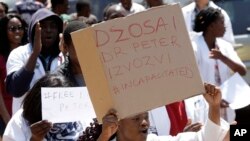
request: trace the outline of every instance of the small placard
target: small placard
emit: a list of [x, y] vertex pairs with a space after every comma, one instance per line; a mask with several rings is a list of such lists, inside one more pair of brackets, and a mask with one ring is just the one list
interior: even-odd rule
[[86, 87], [66, 87], [62, 88], [43, 88], [41, 89], [42, 107], [42, 119], [44, 119], [48, 120], [53, 123], [71, 122], [76, 121], [90, 121], [94, 118], [96, 117], [88, 92], [88, 91]]

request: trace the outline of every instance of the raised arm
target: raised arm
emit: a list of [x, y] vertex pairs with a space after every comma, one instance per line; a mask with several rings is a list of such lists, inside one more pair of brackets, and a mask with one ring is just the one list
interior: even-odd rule
[[206, 93], [203, 95], [207, 102], [208, 102], [209, 106], [209, 111], [208, 116], [211, 121], [218, 125], [220, 125], [220, 107], [221, 97], [221, 93], [219, 89], [220, 88], [215, 87], [214, 85], [208, 84], [204, 84]]
[[110, 141], [108, 140], [112, 137], [111, 136], [115, 134], [118, 128], [118, 121], [117, 112], [115, 110], [111, 109], [112, 110], [109, 110], [107, 114], [103, 117], [103, 120], [102, 131], [97, 141]]
[[[27, 61], [20, 69], [9, 74], [8, 75], [6, 78], [6, 84], [7, 90], [12, 96], [16, 97], [20, 97], [24, 95], [27, 90], [28, 90], [34, 74], [34, 70], [36, 65], [37, 59], [40, 53], [41, 49], [41, 30], [39, 22], [36, 26], [36, 31], [35, 35], [33, 48], [32, 52]], [[9, 62], [11, 67], [15, 65], [21, 65], [17, 62], [21, 60], [17, 57], [16, 54], [11, 54], [8, 61]], [[8, 67], [8, 62], [7, 65]]]

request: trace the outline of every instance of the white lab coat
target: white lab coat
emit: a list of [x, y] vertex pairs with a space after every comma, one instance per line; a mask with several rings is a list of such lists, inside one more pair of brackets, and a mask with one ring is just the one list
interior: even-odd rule
[[[196, 6], [196, 4], [197, 3], [193, 2], [188, 5], [182, 8], [182, 10], [187, 29], [190, 33], [191, 37], [191, 39], [194, 33], [193, 28], [194, 24], [195, 14], [194, 10]], [[211, 7], [215, 8], [220, 9], [224, 17], [224, 22], [226, 29], [226, 31], [223, 37], [223, 39], [224, 39], [229, 42], [233, 44], [235, 43], [234, 36], [232, 28], [232, 24], [231, 23], [230, 18], [226, 12], [226, 11], [214, 4], [214, 2], [210, 1], [209, 3], [209, 7]]]
[[[203, 82], [211, 83], [212, 84], [216, 84], [215, 77], [215, 63], [216, 63], [215, 59], [213, 59], [209, 58], [209, 49], [202, 35], [200, 35], [193, 38], [193, 43], [192, 43], [196, 59], [198, 66]], [[202, 95], [199, 95], [185, 100], [188, 118], [192, 119], [193, 122], [199, 122], [204, 123], [204, 121], [206, 121], [208, 113], [208, 105]], [[223, 55], [224, 55], [233, 60], [239, 64], [243, 66], [245, 66], [237, 54], [234, 50], [233, 46], [228, 42], [220, 38], [216, 38], [216, 44]], [[232, 73], [232, 70], [225, 64], [222, 61], [218, 60], [218, 65], [220, 78], [222, 83], [224, 82], [231, 77]], [[227, 115], [227, 120], [230, 122], [234, 121], [235, 116], [235, 112], [231, 109], [227, 109], [228, 114]]]

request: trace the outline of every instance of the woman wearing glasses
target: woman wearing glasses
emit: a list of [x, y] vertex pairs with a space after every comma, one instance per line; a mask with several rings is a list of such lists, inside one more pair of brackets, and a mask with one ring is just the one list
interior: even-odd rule
[[12, 112], [12, 98], [6, 91], [4, 82], [6, 75], [6, 61], [12, 49], [19, 47], [17, 46], [23, 45], [27, 43], [27, 35], [26, 31], [27, 25], [24, 20], [19, 17], [19, 16], [15, 14], [11, 14], [4, 17], [0, 20], [0, 135], [2, 135], [4, 131], [4, 128], [10, 118], [10, 116]]

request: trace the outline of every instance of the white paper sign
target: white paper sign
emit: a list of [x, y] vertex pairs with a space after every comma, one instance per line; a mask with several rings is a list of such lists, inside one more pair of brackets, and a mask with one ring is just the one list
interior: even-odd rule
[[221, 85], [222, 97], [224, 99], [231, 104], [229, 106], [233, 109], [239, 109], [244, 107], [250, 104], [250, 88], [249, 86], [244, 80], [238, 73], [235, 73], [235, 74]]
[[41, 89], [42, 107], [42, 119], [44, 119], [48, 120], [53, 123], [71, 122], [76, 121], [92, 121], [92, 119], [96, 117], [92, 103], [89, 96], [88, 91], [86, 87], [65, 87], [63, 88], [43, 88]]

